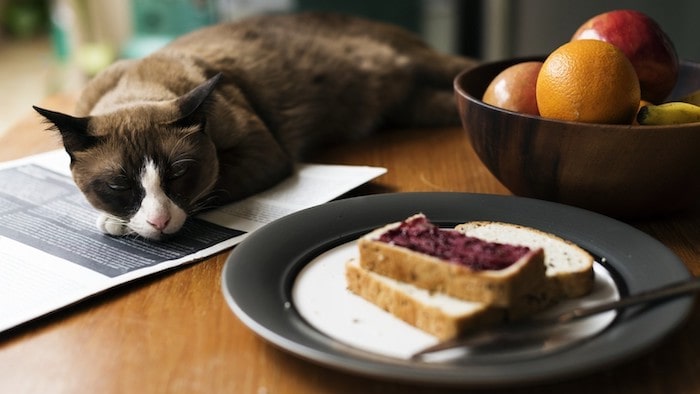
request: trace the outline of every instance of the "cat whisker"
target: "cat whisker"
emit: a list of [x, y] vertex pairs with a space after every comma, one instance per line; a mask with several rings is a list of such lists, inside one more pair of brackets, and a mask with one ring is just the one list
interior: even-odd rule
[[205, 188], [197, 195], [192, 198], [192, 203], [189, 209], [190, 214], [203, 211], [203, 210], [213, 208], [219, 204], [216, 203], [217, 197], [221, 192], [226, 192], [222, 189], [216, 190], [211, 190], [215, 183], [214, 181], [209, 187]]
[[139, 234], [133, 231], [131, 231], [123, 236], [126, 238], [132, 240], [138, 240], [142, 238]]
[[190, 214], [194, 214], [217, 207], [219, 204], [215, 203], [217, 199], [215, 195], [210, 195], [200, 200], [197, 200], [189, 209]]
[[137, 231], [131, 226], [129, 221], [127, 220], [120, 220], [120, 224], [123, 226], [124, 230], [123, 234], [121, 235], [130, 238], [138, 238], [139, 235]]

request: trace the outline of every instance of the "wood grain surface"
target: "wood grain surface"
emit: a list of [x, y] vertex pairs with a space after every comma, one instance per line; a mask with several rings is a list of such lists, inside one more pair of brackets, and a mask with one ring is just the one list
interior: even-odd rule
[[[310, 363], [278, 349], [259, 338], [232, 314], [221, 293], [220, 276], [228, 251], [204, 261], [133, 282], [4, 333], [0, 334], [0, 392], [7, 393], [392, 393], [396, 394], [482, 392], [473, 388], [417, 386], [356, 376]], [[356, 190], [352, 194], [410, 191], [451, 191], [510, 194], [480, 163], [460, 128], [443, 129], [397, 130], [383, 132], [364, 140], [325, 149], [313, 158], [315, 162], [383, 166], [388, 168], [387, 174]], [[652, 350], [637, 358], [612, 367], [602, 364], [599, 372], [565, 381], [498, 391], [512, 393], [659, 393], [700, 393], [700, 310], [696, 307], [686, 324]], [[700, 274], [700, 206], [672, 217], [629, 223], [662, 241], [682, 259], [694, 275]], [[58, 139], [41, 124], [37, 115], [28, 113], [27, 117], [0, 138], [0, 160], [7, 160], [58, 147]], [[73, 97], [54, 97], [41, 104], [50, 108], [70, 111]]]

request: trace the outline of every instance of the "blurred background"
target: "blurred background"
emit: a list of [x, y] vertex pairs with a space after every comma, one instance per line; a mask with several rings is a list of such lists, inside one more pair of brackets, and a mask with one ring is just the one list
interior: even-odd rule
[[656, 1], [648, 0], [565, 2], [557, 0], [383, 0], [379, 1], [369, 0], [0, 0], [0, 133], [30, 111], [30, 107], [48, 95], [64, 92], [76, 93], [91, 76], [118, 58], [136, 58], [144, 56], [181, 34], [209, 24], [239, 19], [253, 14], [319, 10], [345, 12], [395, 23], [415, 32], [439, 50], [490, 60], [519, 56], [547, 54], [568, 40], [579, 25], [598, 13], [621, 8], [633, 8], [646, 13], [655, 19], [671, 37], [681, 58], [700, 61], [700, 45], [695, 41], [700, 34], [700, 26], [695, 19], [700, 13], [700, 2], [693, 0]]

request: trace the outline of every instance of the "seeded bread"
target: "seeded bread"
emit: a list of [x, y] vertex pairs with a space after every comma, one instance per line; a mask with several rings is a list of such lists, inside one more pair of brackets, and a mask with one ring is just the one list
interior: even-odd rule
[[402, 320], [442, 340], [452, 338], [462, 333], [496, 324], [503, 319], [504, 313], [502, 309], [490, 307], [483, 303], [464, 301], [436, 292], [430, 292], [424, 289], [383, 276], [363, 268], [357, 260], [353, 259], [346, 263], [346, 277], [349, 290], [362, 297]]
[[[457, 230], [469, 236], [493, 242], [524, 245], [544, 251], [543, 260], [537, 260], [542, 268], [539, 272], [539, 278], [529, 277], [536, 285], [512, 298], [508, 308], [485, 303], [461, 300], [441, 293], [452, 286], [432, 286], [438, 291], [429, 291], [404, 282], [427, 282], [416, 278], [422, 276], [430, 277], [452, 275], [446, 282], [452, 282], [463, 273], [450, 271], [434, 274], [435, 266], [448, 267], [456, 266], [439, 260], [427, 262], [431, 257], [407, 250], [400, 253], [395, 249], [404, 249], [376, 241], [377, 235], [397, 224], [390, 225], [376, 231], [359, 240], [361, 261], [349, 261], [346, 266], [346, 276], [349, 290], [405, 321], [443, 340], [456, 336], [464, 332], [498, 324], [504, 321], [520, 319], [542, 310], [563, 298], [583, 296], [591, 291], [594, 277], [592, 256], [576, 245], [546, 232], [513, 224], [494, 222], [471, 222], [456, 226]], [[393, 267], [389, 273], [393, 278], [385, 276], [387, 259], [395, 262], [387, 265]], [[400, 261], [405, 262], [408, 268], [399, 270]], [[370, 264], [363, 264], [362, 259], [369, 260]]]
[[378, 229], [360, 238], [358, 242], [361, 267], [399, 281], [408, 283], [432, 292], [441, 292], [466, 301], [473, 301], [504, 308], [508, 308], [520, 303], [523, 299], [534, 292], [539, 292], [546, 285], [544, 255], [542, 248], [533, 248], [524, 256], [508, 267], [500, 270], [474, 270], [462, 265], [456, 264], [425, 254], [377, 240], [383, 233], [400, 225], [400, 223], [393, 223]]
[[466, 223], [456, 226], [457, 230], [467, 235], [493, 242], [508, 243], [516, 243], [544, 249], [544, 257], [547, 281], [550, 282], [549, 287], [552, 292], [549, 296], [554, 301], [563, 298], [573, 298], [585, 295], [591, 291], [594, 280], [593, 264], [594, 260], [589, 253], [575, 244], [551, 234], [535, 229], [513, 224], [498, 222], [479, 221]]

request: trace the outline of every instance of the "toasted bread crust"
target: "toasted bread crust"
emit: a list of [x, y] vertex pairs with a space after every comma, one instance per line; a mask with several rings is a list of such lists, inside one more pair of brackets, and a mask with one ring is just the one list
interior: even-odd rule
[[474, 301], [506, 308], [514, 304], [516, 300], [521, 298], [545, 282], [544, 254], [540, 248], [532, 250], [508, 268], [501, 270], [475, 270], [402, 247], [375, 240], [380, 232], [372, 232], [358, 241], [361, 266], [382, 275], [432, 291], [442, 292], [459, 299]]
[[465, 311], [458, 314], [450, 313], [436, 305], [429, 305], [422, 302], [412, 295], [401, 289], [393, 286], [377, 274], [367, 270], [355, 262], [351, 261], [346, 264], [346, 277], [349, 290], [402, 320], [442, 340], [455, 337], [465, 332], [492, 325], [502, 321], [504, 314], [502, 309], [490, 307], [484, 304], [469, 302], [464, 302], [467, 306]]

